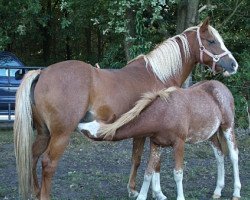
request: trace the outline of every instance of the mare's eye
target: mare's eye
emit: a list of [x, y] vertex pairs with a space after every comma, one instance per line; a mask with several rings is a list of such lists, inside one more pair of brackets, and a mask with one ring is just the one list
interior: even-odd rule
[[215, 44], [215, 40], [207, 40], [209, 44]]

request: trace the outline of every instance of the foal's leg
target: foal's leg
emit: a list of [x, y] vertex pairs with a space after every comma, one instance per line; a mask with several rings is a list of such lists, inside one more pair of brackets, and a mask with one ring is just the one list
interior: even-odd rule
[[65, 132], [61, 134], [56, 134], [52, 135], [54, 133], [51, 133], [51, 137], [48, 147], [45, 152], [43, 157], [42, 164], [42, 183], [40, 199], [42, 200], [46, 200], [50, 199], [50, 193], [52, 177], [53, 176], [55, 171], [58, 164], [59, 158], [60, 158], [69, 142], [69, 138], [70, 136], [69, 132]]
[[46, 149], [49, 141], [50, 137], [48, 130], [46, 128], [42, 129], [42, 127], [37, 127], [37, 135], [35, 140], [32, 146], [33, 164], [32, 170], [33, 176], [33, 181], [35, 196], [39, 197], [40, 189], [37, 176], [37, 170], [36, 172], [37, 167], [37, 163], [39, 158]]
[[241, 185], [239, 175], [238, 158], [238, 153], [239, 153], [235, 139], [234, 129], [232, 126], [224, 131], [223, 132], [227, 142], [228, 147], [231, 160], [233, 166], [234, 178], [234, 187], [233, 200], [237, 200], [240, 199], [240, 193]]
[[167, 199], [167, 198], [162, 192], [160, 182], [160, 167], [161, 161], [160, 159], [156, 165], [155, 171], [152, 178], [152, 195], [154, 199], [160, 200]]
[[224, 187], [225, 183], [225, 177], [224, 160], [224, 156], [221, 149], [220, 143], [219, 143], [217, 135], [215, 134], [211, 139], [211, 145], [214, 151], [215, 156], [217, 163], [217, 181], [216, 188], [213, 195], [213, 199], [217, 199], [221, 197], [221, 192]]
[[146, 138], [139, 138], [137, 139], [133, 139], [133, 143], [132, 158], [132, 165], [130, 173], [129, 181], [127, 187], [129, 195], [129, 197], [133, 198], [137, 197], [139, 193], [136, 190], [135, 185], [135, 179], [137, 174], [137, 170], [139, 166], [141, 161], [141, 157], [143, 152], [143, 148], [145, 143]]
[[183, 164], [184, 150], [184, 146], [185, 142], [182, 140], [180, 139], [175, 143], [174, 148], [174, 156], [175, 162], [174, 175], [174, 179], [176, 183], [177, 189], [177, 200], [185, 200], [183, 190], [183, 183], [182, 185], [183, 177]]
[[[147, 195], [150, 184], [152, 180], [153, 175], [155, 172], [156, 165], [160, 162], [160, 148], [156, 145], [151, 142], [150, 143], [150, 156], [147, 168], [144, 175], [144, 179], [143, 184], [141, 188], [140, 192], [137, 198], [137, 200], [145, 200], [147, 199]], [[160, 200], [162, 200], [166, 199], [165, 195], [164, 198]]]

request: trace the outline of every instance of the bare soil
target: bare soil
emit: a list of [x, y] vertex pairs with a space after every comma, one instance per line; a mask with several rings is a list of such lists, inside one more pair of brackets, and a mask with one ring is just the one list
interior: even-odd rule
[[[72, 136], [70, 144], [62, 157], [53, 180], [52, 199], [57, 200], [90, 200], [94, 199], [103, 200], [124, 200], [129, 199], [126, 188], [130, 171], [131, 163], [131, 158], [132, 140], [128, 140], [114, 143], [102, 142], [95, 142], [91, 141], [79, 134], [76, 133]], [[210, 200], [216, 185], [216, 162], [211, 147], [206, 143], [202, 143], [195, 145], [186, 145], [184, 177], [183, 183], [186, 200]], [[17, 182], [17, 176], [15, 166], [15, 161], [13, 144], [12, 139], [12, 131], [4, 131], [0, 130], [0, 199], [18, 199]], [[236, 130], [240, 153], [239, 157], [241, 184], [242, 182], [242, 200], [250, 200], [250, 132], [245, 130]], [[172, 174], [173, 168], [172, 149], [165, 149], [162, 156], [161, 181], [162, 189], [168, 200], [172, 200], [176, 199], [176, 189]], [[233, 181], [232, 166], [228, 157], [225, 159], [226, 167], [226, 185], [222, 195], [222, 200], [228, 200], [232, 196], [233, 190]], [[143, 177], [148, 157], [148, 150], [149, 144], [147, 140], [145, 147], [142, 163], [139, 169], [137, 180], [137, 185], [138, 191], [142, 183]], [[148, 195], [148, 199], [152, 199], [150, 190]], [[39, 173], [42, 167], [39, 165]]]

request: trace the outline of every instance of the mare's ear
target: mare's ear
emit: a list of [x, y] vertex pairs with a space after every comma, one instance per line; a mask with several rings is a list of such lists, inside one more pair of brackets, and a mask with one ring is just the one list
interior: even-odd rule
[[200, 28], [201, 32], [204, 32], [208, 30], [208, 27], [210, 23], [210, 21], [209, 23], [210, 19], [208, 16], [203, 22]]

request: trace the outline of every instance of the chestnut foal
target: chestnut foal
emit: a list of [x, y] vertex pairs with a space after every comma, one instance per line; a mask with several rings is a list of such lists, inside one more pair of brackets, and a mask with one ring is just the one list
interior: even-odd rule
[[185, 143], [198, 143], [206, 140], [210, 140], [212, 146], [216, 157], [218, 170], [217, 185], [212, 198], [219, 198], [224, 185], [224, 159], [226, 143], [229, 150], [230, 157], [233, 165], [234, 179], [234, 187], [233, 200], [238, 200], [240, 196], [241, 183], [239, 178], [238, 157], [238, 150], [235, 139], [234, 128], [234, 100], [232, 94], [225, 85], [217, 81], [204, 81], [193, 86], [187, 89], [173, 87], [155, 92], [151, 92], [144, 94], [142, 98], [137, 102], [135, 107], [123, 115], [116, 121], [112, 124], [101, 124], [97, 132], [93, 136], [93, 131], [85, 132], [87, 136], [95, 140], [101, 140], [116, 141], [131, 138], [150, 137], [151, 147], [151, 151], [147, 169], [144, 176], [144, 181], [139, 195], [137, 200], [145, 200], [147, 197], [147, 193], [157, 165], [160, 160], [160, 147], [173, 147], [175, 163], [174, 172], [174, 177], [177, 187], [177, 200], [184, 200], [184, 196], [182, 183], [183, 175], [183, 165], [184, 147]]

